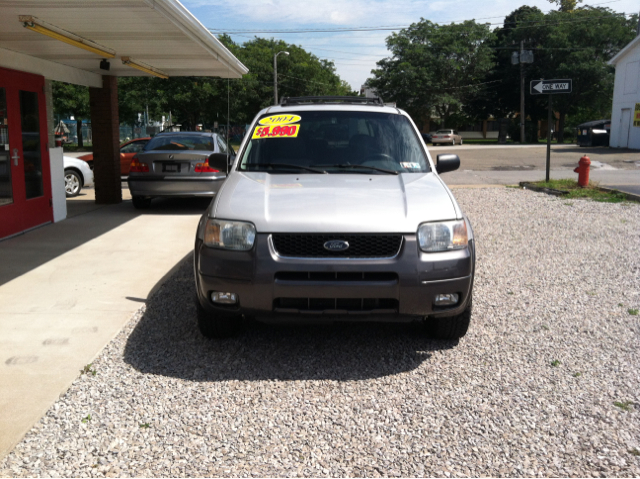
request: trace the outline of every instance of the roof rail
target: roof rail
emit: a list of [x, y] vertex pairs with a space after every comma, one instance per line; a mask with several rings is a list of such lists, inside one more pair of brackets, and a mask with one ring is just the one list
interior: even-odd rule
[[377, 97], [371, 98], [351, 96], [307, 96], [303, 97], [282, 97], [280, 104], [282, 106], [289, 105], [312, 104], [322, 104], [320, 103], [329, 104], [356, 104], [378, 106], [384, 106], [383, 98]]

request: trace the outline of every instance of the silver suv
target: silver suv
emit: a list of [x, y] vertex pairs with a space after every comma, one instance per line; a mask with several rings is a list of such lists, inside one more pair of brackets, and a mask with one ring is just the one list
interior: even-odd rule
[[264, 109], [256, 116], [242, 143], [226, 181], [198, 225], [194, 258], [199, 328], [206, 337], [225, 337], [240, 331], [243, 315], [267, 321], [423, 321], [433, 337], [454, 340], [466, 334], [471, 316], [475, 255], [472, 227], [439, 174], [460, 167], [457, 155], [439, 155], [435, 165], [414, 123], [404, 111], [384, 105], [381, 100], [352, 97], [305, 97], [283, 99], [280, 105]]

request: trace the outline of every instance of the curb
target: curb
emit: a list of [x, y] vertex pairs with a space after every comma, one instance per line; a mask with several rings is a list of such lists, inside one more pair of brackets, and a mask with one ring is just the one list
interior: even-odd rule
[[542, 192], [548, 194], [559, 197], [566, 195], [569, 192], [548, 188], [542, 187], [526, 182], [520, 182], [519, 184], [522, 188], [527, 189], [538, 192]]
[[640, 195], [629, 193], [611, 188], [603, 187], [598, 187], [599, 190], [604, 192], [621, 194], [626, 197], [624, 198], [628, 201], [631, 201], [640, 202]]

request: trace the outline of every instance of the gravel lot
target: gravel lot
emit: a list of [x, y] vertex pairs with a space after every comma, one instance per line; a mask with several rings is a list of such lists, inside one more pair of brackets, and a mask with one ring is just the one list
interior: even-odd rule
[[432, 341], [424, 336], [419, 325], [344, 324], [331, 326], [268, 326], [251, 323], [243, 337], [223, 342], [205, 341], [195, 329], [191, 264], [184, 264], [93, 362], [95, 373], [82, 374], [0, 466], [2, 476], [477, 476], [640, 476], [640, 316], [631, 313], [640, 307], [640, 205], [571, 201], [511, 188], [455, 191], [473, 224], [478, 242], [478, 263], [474, 297], [474, 315], [469, 334], [458, 343]]

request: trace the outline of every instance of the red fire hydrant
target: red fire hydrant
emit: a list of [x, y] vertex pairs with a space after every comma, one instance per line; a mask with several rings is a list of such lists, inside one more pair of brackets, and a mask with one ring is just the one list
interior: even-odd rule
[[588, 186], [589, 182], [589, 174], [591, 161], [588, 156], [583, 156], [579, 161], [579, 166], [573, 170], [579, 174], [578, 181], [579, 186], [584, 187]]

